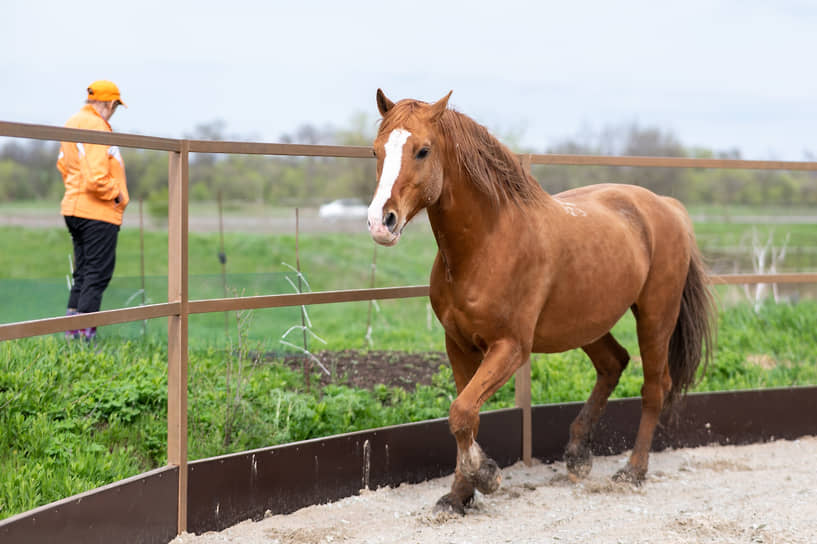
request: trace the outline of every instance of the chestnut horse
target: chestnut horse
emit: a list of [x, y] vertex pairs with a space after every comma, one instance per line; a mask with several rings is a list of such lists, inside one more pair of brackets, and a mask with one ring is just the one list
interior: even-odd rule
[[535, 352], [554, 353], [581, 347], [595, 366], [597, 378], [590, 396], [571, 426], [564, 458], [571, 478], [587, 476], [592, 463], [590, 444], [593, 430], [630, 357], [609, 331], [629, 308], [635, 316], [644, 376], [641, 417], [632, 455], [614, 479], [640, 484], [645, 478], [653, 435], [663, 409], [692, 385], [701, 359], [708, 361], [714, 329], [714, 306], [689, 217], [680, 202], [636, 186], [608, 184], [583, 187], [552, 196], [546, 193], [512, 153], [471, 118], [446, 107], [451, 93], [434, 104], [406, 99], [395, 104], [378, 88], [376, 99], [382, 119], [374, 144], [378, 182], [368, 213], [369, 232], [378, 244], [396, 245], [406, 224], [425, 207], [439, 249], [430, 276], [430, 302], [445, 331], [445, 343], [458, 393], [450, 408], [449, 426], [458, 446], [456, 469], [451, 491], [439, 500], [435, 508], [463, 514], [476, 489], [487, 494], [498, 489], [501, 477], [498, 466], [476, 443], [481, 405]]

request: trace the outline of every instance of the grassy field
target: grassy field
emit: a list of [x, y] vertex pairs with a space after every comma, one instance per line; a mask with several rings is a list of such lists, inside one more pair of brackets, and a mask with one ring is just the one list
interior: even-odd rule
[[[288, 267], [295, 265], [295, 235], [271, 235], [232, 233], [225, 234], [225, 252], [227, 256], [227, 290], [225, 295], [218, 258], [219, 244], [217, 233], [191, 234], [189, 242], [190, 298], [197, 299], [244, 295], [291, 293], [295, 290], [286, 278], [297, 284], [297, 275]], [[65, 229], [28, 229], [20, 227], [0, 227], [0, 249], [8, 264], [0, 273], [0, 295], [8, 302], [0, 312], [0, 323], [63, 315], [68, 292], [66, 276], [69, 270], [70, 239]], [[367, 234], [304, 234], [299, 239], [301, 267], [312, 291], [370, 287], [375, 246]], [[428, 272], [435, 254], [433, 240], [423, 231], [417, 236], [408, 236], [400, 251], [378, 249], [375, 287], [428, 283]], [[327, 340], [329, 350], [366, 347], [369, 302], [343, 304], [339, 307], [315, 306], [308, 309], [315, 333]], [[141, 304], [140, 243], [138, 230], [123, 229], [120, 235], [115, 276], [103, 299], [103, 309], [131, 306]], [[398, 332], [415, 324], [424, 332], [416, 349], [429, 349], [428, 304], [425, 300], [381, 301], [373, 313], [374, 340], [376, 344], [393, 345], [403, 333]], [[165, 232], [146, 232], [144, 242], [146, 302], [166, 302], [167, 244]], [[257, 311], [253, 317], [252, 338], [277, 343], [281, 335], [292, 325], [300, 324], [300, 312], [294, 308]], [[225, 331], [223, 314], [191, 316], [190, 331], [192, 342], [211, 342]], [[142, 333], [142, 323], [106, 328], [108, 335], [136, 337]], [[158, 320], [148, 324], [148, 333], [161, 337], [165, 332], [165, 322]], [[228, 330], [235, 340], [234, 314], [228, 317]], [[227, 338], [215, 339], [223, 344]]]
[[[366, 232], [335, 232], [309, 233], [300, 235], [300, 259], [302, 269], [312, 291], [370, 287], [373, 256], [377, 256], [376, 287], [426, 283], [436, 250], [426, 219], [422, 218], [409, 227], [397, 248], [376, 248]], [[220, 247], [218, 232], [192, 232], [189, 241], [190, 298], [195, 300], [228, 296], [285, 293], [295, 292], [290, 282], [298, 280], [289, 267], [295, 264], [295, 234], [227, 232], [223, 241], [227, 258], [225, 290], [218, 258]], [[0, 294], [6, 302], [0, 312], [0, 323], [62, 315], [67, 298], [71, 248], [70, 238], [65, 228], [28, 228], [0, 226], [0, 249], [4, 266], [0, 268]], [[779, 272], [817, 271], [817, 231], [811, 223], [730, 223], [708, 221], [695, 223], [697, 238], [711, 268], [717, 273], [754, 272], [752, 242], [754, 233], [763, 244], [771, 237], [774, 248], [788, 243], [786, 257], [777, 267]], [[146, 231], [142, 253], [138, 228], [121, 229], [115, 276], [103, 299], [103, 309], [166, 301], [167, 246], [166, 233], [160, 230]], [[427, 302], [420, 300], [379, 302], [372, 321], [374, 347], [390, 346], [419, 350], [440, 348], [438, 324], [430, 316]], [[315, 333], [327, 341], [327, 349], [369, 347], [365, 337], [369, 322], [369, 302], [309, 307]], [[292, 326], [301, 323], [298, 309], [290, 308], [255, 312], [252, 339], [280, 347], [280, 337]], [[232, 324], [234, 317], [217, 314], [191, 316], [191, 342], [224, 344], [236, 340]], [[784, 211], [748, 207], [692, 209], [693, 215], [766, 218], [780, 219]], [[145, 333], [160, 340], [166, 332], [163, 319], [143, 324], [119, 325], [105, 329], [108, 335], [137, 339]], [[780, 293], [790, 301], [817, 296], [817, 285], [781, 286]], [[292, 210], [244, 208], [248, 218], [265, 212], [279, 218], [292, 216]], [[723, 291], [723, 301], [729, 304], [747, 299], [742, 287]], [[212, 208], [200, 203], [194, 213], [212, 215]], [[5, 211], [43, 210], [39, 207], [22, 205]], [[792, 216], [802, 217], [808, 210], [789, 210]], [[230, 208], [227, 213], [240, 218], [242, 210]], [[143, 298], [141, 268], [145, 273]]]
[[[0, 518], [165, 464], [166, 452], [166, 321], [155, 321], [104, 328], [95, 347], [66, 342], [58, 335], [0, 343]], [[443, 364], [431, 385], [405, 390], [382, 385], [363, 390], [336, 384], [307, 391], [302, 375], [279, 361], [281, 334], [301, 321], [298, 309], [282, 309], [224, 314], [190, 317], [190, 455], [193, 459], [359, 429], [445, 416], [455, 392], [450, 370]], [[695, 391], [723, 390], [817, 384], [817, 304], [796, 290], [796, 304], [762, 304], [756, 311], [734, 291], [721, 291], [720, 333], [712, 367]], [[63, 315], [67, 294], [66, 277], [71, 241], [63, 228], [0, 227], [0, 296], [4, 298], [0, 322]], [[227, 233], [226, 238], [228, 294], [265, 294], [294, 291], [286, 278], [296, 278], [284, 263], [295, 265], [294, 235]], [[300, 239], [301, 265], [313, 290], [369, 287], [374, 247], [367, 234], [303, 234]], [[443, 350], [442, 330], [423, 299], [380, 302], [374, 314], [372, 339], [374, 348], [420, 352]], [[584, 400], [592, 387], [595, 372], [580, 351], [532, 358], [534, 403]], [[424, 284], [436, 249], [426, 227], [413, 224], [397, 248], [377, 249], [377, 286]], [[312, 330], [328, 343], [310, 342], [319, 349], [365, 349], [369, 303], [310, 306]], [[755, 227], [772, 233], [777, 244], [790, 232], [790, 247], [817, 248], [817, 230], [811, 225], [763, 225], [700, 223], [695, 227], [705, 253], [717, 256], [723, 247], [737, 247]], [[141, 304], [139, 231], [125, 228], [121, 231], [116, 276], [105, 296], [103, 308]], [[224, 297], [218, 253], [218, 233], [193, 233], [190, 238], [191, 299]], [[156, 230], [145, 234], [146, 302], [166, 301], [167, 235]], [[624, 375], [614, 396], [638, 396], [642, 375], [636, 359]], [[624, 317], [613, 332], [635, 357], [638, 352], [632, 317]], [[486, 410], [513, 405], [513, 384], [507, 384], [487, 403]], [[252, 358], [255, 352], [274, 353], [262, 361]], [[795, 270], [815, 270], [811, 265], [799, 263]]]

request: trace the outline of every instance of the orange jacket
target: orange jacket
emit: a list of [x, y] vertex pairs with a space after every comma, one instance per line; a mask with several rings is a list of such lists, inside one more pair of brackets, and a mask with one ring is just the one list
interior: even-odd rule
[[[121, 226], [123, 212], [129, 201], [124, 164], [117, 146], [62, 142], [57, 163], [57, 167], [63, 177], [65, 188], [65, 194], [61, 204], [61, 212], [63, 216], [71, 216], [104, 221]], [[111, 127], [97, 112], [91, 105], [86, 105], [67, 121], [66, 127], [112, 132]]]

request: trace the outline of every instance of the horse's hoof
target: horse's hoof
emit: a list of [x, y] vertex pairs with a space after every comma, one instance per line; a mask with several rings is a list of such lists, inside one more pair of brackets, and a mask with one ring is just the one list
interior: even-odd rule
[[433, 509], [433, 514], [457, 514], [461, 516], [465, 516], [465, 506], [470, 500], [462, 502], [451, 493], [448, 493], [438, 500]]
[[489, 458], [485, 458], [482, 462], [474, 478], [474, 485], [480, 492], [487, 495], [493, 493], [500, 487], [502, 476], [499, 468], [496, 462]]
[[636, 469], [628, 465], [614, 474], [612, 478], [614, 482], [623, 483], [627, 483], [637, 487], [641, 485], [646, 480], [646, 471]]
[[566, 465], [571, 481], [577, 481], [583, 479], [588, 476], [591, 471], [593, 463], [592, 456], [589, 448], [584, 448], [577, 452], [573, 451], [569, 448], [565, 453], [564, 457]]

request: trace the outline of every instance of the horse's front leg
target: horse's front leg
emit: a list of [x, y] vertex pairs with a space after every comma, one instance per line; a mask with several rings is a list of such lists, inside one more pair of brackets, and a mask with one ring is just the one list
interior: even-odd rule
[[[483, 355], [478, 349], [464, 350], [446, 333], [446, 349], [451, 367], [458, 395], [460, 395], [474, 375], [482, 360]], [[439, 499], [434, 509], [437, 513], [441, 511], [457, 513], [464, 516], [466, 506], [473, 500], [474, 486], [469, 479], [465, 478], [459, 469], [458, 465], [450, 492]]]
[[484, 453], [476, 441], [479, 425], [479, 410], [486, 400], [507, 381], [529, 356], [529, 349], [524, 349], [519, 342], [508, 339], [493, 342], [485, 353], [483, 361], [452, 404], [450, 410], [449, 425], [457, 443], [457, 458], [455, 478], [451, 492], [440, 499], [435, 510], [452, 510], [459, 513], [464, 513], [464, 506], [472, 496], [474, 487], [486, 495], [497, 490], [502, 480], [498, 465]]

